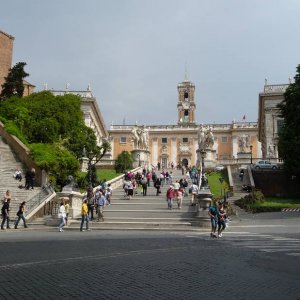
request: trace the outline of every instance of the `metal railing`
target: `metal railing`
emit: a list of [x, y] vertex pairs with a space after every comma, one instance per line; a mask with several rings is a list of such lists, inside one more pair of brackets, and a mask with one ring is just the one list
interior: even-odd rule
[[50, 184], [49, 184], [45, 186], [44, 186], [41, 191], [26, 202], [26, 206], [27, 212], [26, 214], [27, 218], [30, 218], [34, 216], [34, 215], [42, 206], [43, 205], [50, 201], [56, 194], [54, 190]]

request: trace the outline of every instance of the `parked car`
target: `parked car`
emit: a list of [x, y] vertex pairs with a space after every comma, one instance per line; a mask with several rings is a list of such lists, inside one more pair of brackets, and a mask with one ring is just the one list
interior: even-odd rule
[[276, 164], [269, 162], [271, 161], [265, 160], [261, 160], [257, 162], [254, 166], [255, 169], [278, 169], [278, 166]]
[[221, 170], [225, 169], [224, 165], [217, 165], [215, 168], [216, 171], [223, 171]]

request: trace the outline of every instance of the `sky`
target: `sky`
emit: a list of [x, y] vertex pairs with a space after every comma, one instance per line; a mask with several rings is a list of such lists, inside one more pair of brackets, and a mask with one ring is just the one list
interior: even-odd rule
[[111, 124], [137, 124], [144, 125], [167, 124], [172, 125], [177, 123], [177, 105], [178, 99], [177, 84], [184, 80], [186, 69], [188, 79], [196, 85], [196, 122], [223, 124], [239, 121], [246, 115], [246, 122], [256, 122], [258, 118], [258, 94], [262, 92], [266, 77], [269, 84], [287, 84], [289, 77], [295, 77], [296, 68], [300, 61], [300, 0], [294, 0], [108, 0], [50, 0], [1, 0], [0, 15], [0, 30], [15, 37], [13, 60], [13, 64], [22, 61], [27, 63], [25, 69], [30, 75], [27, 80], [36, 86], [36, 91], [43, 90], [45, 82], [49, 89], [62, 90], [69, 84], [69, 90], [86, 90], [90, 83], [93, 94], [96, 98], [107, 127]]

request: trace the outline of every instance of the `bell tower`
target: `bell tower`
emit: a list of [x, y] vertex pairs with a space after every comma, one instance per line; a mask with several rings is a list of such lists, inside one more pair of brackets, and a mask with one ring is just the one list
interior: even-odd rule
[[185, 80], [181, 83], [179, 83], [177, 87], [178, 91], [178, 101], [177, 105], [178, 113], [178, 125], [186, 126], [195, 124], [195, 115], [196, 105], [194, 95], [195, 97], [195, 85], [187, 79], [187, 76], [185, 76]]

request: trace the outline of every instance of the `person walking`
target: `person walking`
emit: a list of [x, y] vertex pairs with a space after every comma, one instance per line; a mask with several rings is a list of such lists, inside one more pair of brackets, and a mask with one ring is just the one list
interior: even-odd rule
[[83, 202], [81, 212], [81, 220], [80, 231], [86, 231], [83, 228], [84, 222], [86, 222], [86, 230], [89, 230], [89, 222], [88, 209], [87, 200], [86, 198]]
[[133, 195], [133, 184], [131, 180], [129, 182], [128, 180], [127, 190], [128, 200], [131, 200], [131, 198]]
[[193, 206], [195, 205], [195, 197], [197, 194], [198, 190], [198, 186], [194, 183], [190, 186], [191, 196], [191, 200], [190, 205]]
[[5, 193], [4, 198], [4, 202], [6, 200], [7, 202], [8, 198], [11, 202], [12, 196], [10, 190], [7, 190]]
[[7, 223], [7, 227], [5, 228], [10, 229], [9, 223], [10, 219], [9, 220], [10, 203], [10, 199], [4, 199], [4, 202], [1, 210], [2, 214], [2, 217], [1, 230], [4, 230], [4, 226], [5, 222]]
[[94, 218], [95, 201], [95, 199], [92, 185], [90, 185], [87, 190], [87, 196], [86, 194], [87, 201], [88, 211], [88, 215], [91, 215], [91, 220], [95, 219]]
[[35, 170], [33, 167], [30, 172], [29, 181], [29, 188], [34, 189], [35, 182], [36, 172], [35, 174]]
[[241, 169], [239, 175], [241, 181], [243, 181], [244, 175], [244, 171], [245, 170]]
[[65, 204], [65, 211], [66, 215], [65, 220], [65, 226], [68, 226], [68, 221], [70, 209], [70, 205], [68, 200]]
[[104, 221], [104, 217], [103, 213], [104, 207], [106, 203], [105, 197], [100, 191], [100, 196], [98, 197], [97, 204], [97, 212], [98, 216], [97, 220], [99, 223], [99, 221], [103, 222]]
[[217, 237], [216, 232], [218, 224], [218, 209], [215, 201], [213, 201], [209, 209], [208, 214], [210, 216], [211, 222], [211, 232], [210, 236], [215, 238]]
[[107, 186], [105, 193], [106, 200], [108, 203], [108, 205], [111, 205], [111, 202], [112, 190], [110, 182]]
[[146, 196], [147, 195], [148, 179], [149, 178], [143, 177], [141, 181], [142, 191], [143, 196]]
[[218, 236], [219, 238], [222, 237], [222, 233], [226, 227], [226, 211], [223, 203], [221, 202], [219, 202], [218, 215]]
[[158, 196], [161, 191], [160, 192], [161, 183], [160, 178], [157, 178], [155, 182], [154, 186], [156, 189], [156, 196]]
[[177, 196], [176, 194], [177, 200], [178, 209], [181, 209], [182, 208], [183, 196], [185, 191], [184, 190], [181, 186], [178, 191], [177, 189]]
[[58, 218], [60, 219], [59, 228], [58, 226], [59, 232], [63, 232], [64, 231], [63, 228], [65, 225], [65, 221], [66, 215], [64, 202], [62, 201], [61, 201], [58, 214]]
[[173, 200], [175, 197], [175, 191], [172, 185], [170, 185], [167, 191], [166, 195], [168, 207], [168, 209], [172, 209], [173, 204]]
[[17, 229], [18, 225], [20, 220], [22, 219], [24, 227], [24, 228], [28, 228], [24, 214], [25, 214], [25, 207], [26, 203], [24, 200], [20, 205], [19, 209], [17, 213], [18, 218], [15, 224], [14, 228]]

